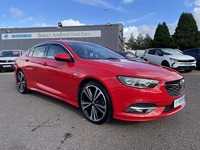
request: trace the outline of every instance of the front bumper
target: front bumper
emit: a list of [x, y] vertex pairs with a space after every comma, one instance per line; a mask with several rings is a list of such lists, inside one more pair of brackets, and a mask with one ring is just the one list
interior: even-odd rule
[[192, 70], [196, 69], [196, 66], [180, 66], [175, 69], [177, 70]]
[[1, 71], [14, 70], [14, 64], [0, 64], [0, 69]]
[[[126, 121], [148, 121], [157, 119], [169, 116], [174, 114], [178, 112], [182, 109], [183, 109], [186, 103], [185, 100], [185, 88], [183, 86], [179, 90], [180, 84], [181, 79], [177, 80], [168, 80], [168, 82], [164, 81], [162, 81], [154, 88], [138, 89], [124, 86], [124, 88], [121, 87], [113, 89], [111, 95], [113, 110], [113, 118]], [[137, 104], [142, 104], [140, 103], [149, 104], [147, 105], [143, 105], [143, 110], [137, 107], [141, 105], [134, 105]], [[176, 102], [183, 99], [184, 99], [179, 105], [176, 105]], [[132, 111], [131, 111], [129, 108], [136, 109]], [[168, 78], [172, 78], [170, 77], [165, 77]], [[138, 112], [135, 111], [138, 109]], [[147, 108], [150, 107], [150, 109]]]
[[196, 67], [196, 62], [178, 62], [176, 63], [172, 63], [171, 68], [178, 70], [194, 70]]
[[114, 114], [114, 118], [121, 120], [128, 121], [133, 121], [137, 122], [148, 121], [155, 120], [161, 118], [167, 117], [172, 115], [178, 112], [183, 109], [186, 103], [185, 100], [181, 105], [176, 108], [172, 109], [168, 111], [165, 111], [166, 107], [158, 107], [151, 112], [146, 114], [139, 114], [127, 113], [123, 112]]

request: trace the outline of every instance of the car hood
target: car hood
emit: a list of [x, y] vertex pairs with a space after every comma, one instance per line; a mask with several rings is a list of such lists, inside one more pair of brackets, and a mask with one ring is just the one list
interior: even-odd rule
[[157, 65], [150, 64], [146, 62], [142, 62], [125, 60], [94, 60], [92, 66], [95, 66], [96, 69], [102, 70], [102, 67], [105, 71], [106, 72], [113, 72], [117, 75], [132, 76], [146, 78], [155, 78], [162, 77], [169, 78], [173, 76], [178, 76], [180, 79], [181, 74], [176, 71], [172, 69]]
[[165, 57], [171, 58], [179, 60], [189, 60], [196, 59], [194, 57], [187, 55], [165, 55]]

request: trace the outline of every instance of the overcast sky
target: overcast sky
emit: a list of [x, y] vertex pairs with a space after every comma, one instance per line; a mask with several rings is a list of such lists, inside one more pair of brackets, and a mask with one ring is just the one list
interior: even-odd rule
[[0, 0], [0, 28], [19, 27], [17, 28], [26, 27], [36, 27], [57, 26], [57, 22], [61, 21], [64, 26], [85, 25], [100, 25], [104, 24], [109, 23], [113, 24], [122, 23], [124, 27], [124, 35], [126, 39], [129, 39], [131, 33], [136, 37], [140, 32], [144, 37], [147, 33], [153, 38], [156, 28], [159, 23], [166, 22], [167, 25], [171, 34], [173, 34], [177, 25], [180, 16], [183, 12], [188, 13], [192, 13], [197, 23], [199, 31], [200, 29], [200, 0], [37, 0], [33, 1], [27, 0]]

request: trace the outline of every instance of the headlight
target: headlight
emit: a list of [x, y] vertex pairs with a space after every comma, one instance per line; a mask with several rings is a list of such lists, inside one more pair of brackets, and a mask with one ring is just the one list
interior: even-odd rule
[[146, 79], [140, 78], [128, 77], [124, 76], [118, 76], [117, 78], [119, 79], [121, 83], [127, 86], [138, 88], [153, 88], [160, 82], [157, 80]]
[[171, 58], [169, 59], [175, 63], [179, 61], [178, 60], [173, 58]]

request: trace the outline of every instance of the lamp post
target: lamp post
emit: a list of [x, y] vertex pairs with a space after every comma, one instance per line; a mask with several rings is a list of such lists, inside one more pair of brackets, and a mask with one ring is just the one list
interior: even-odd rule
[[107, 13], [108, 9], [104, 9], [104, 10], [106, 13], [106, 25], [108, 22], [108, 17]]
[[60, 30], [60, 40], [62, 40], [62, 28], [63, 26], [61, 22], [58, 22], [58, 27]]

